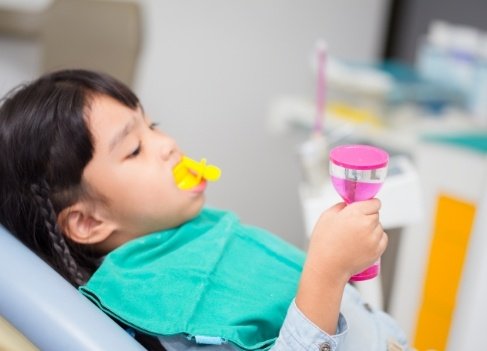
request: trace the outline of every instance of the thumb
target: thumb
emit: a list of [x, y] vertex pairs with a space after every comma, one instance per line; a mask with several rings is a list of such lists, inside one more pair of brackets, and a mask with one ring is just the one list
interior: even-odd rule
[[346, 207], [346, 203], [344, 202], [339, 202], [332, 206], [326, 211], [331, 212], [339, 212], [344, 208]]

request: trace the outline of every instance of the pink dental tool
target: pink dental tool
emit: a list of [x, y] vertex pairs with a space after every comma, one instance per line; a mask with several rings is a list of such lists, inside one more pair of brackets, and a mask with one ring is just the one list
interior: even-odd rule
[[[339, 194], [347, 204], [373, 198], [380, 189], [386, 176], [389, 157], [388, 153], [379, 148], [367, 145], [344, 145], [333, 148], [330, 152], [330, 170], [331, 180], [333, 185]], [[380, 259], [365, 270], [351, 277], [350, 281], [359, 281], [371, 279], [377, 276], [380, 271]]]

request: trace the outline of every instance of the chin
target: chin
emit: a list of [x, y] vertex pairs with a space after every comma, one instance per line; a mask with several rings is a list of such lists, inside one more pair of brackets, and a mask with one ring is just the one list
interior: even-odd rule
[[190, 216], [191, 217], [187, 219], [192, 219], [199, 215], [201, 212], [204, 206], [205, 202], [203, 197], [201, 202], [197, 204], [191, 212]]

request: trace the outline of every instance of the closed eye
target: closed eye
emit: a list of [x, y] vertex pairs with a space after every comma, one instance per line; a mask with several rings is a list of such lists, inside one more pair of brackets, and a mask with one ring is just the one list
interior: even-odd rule
[[139, 155], [142, 149], [142, 144], [139, 142], [137, 146], [126, 158], [129, 159], [134, 158]]
[[[139, 140], [139, 142], [137, 146], [126, 158], [129, 159], [137, 157], [141, 152], [142, 150], [142, 144]], [[148, 127], [149, 127], [150, 130], [156, 130], [158, 125], [158, 123], [150, 123]]]

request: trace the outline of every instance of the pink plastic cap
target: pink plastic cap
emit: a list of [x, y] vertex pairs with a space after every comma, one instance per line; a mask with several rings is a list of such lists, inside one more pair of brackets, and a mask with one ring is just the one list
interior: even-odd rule
[[329, 156], [331, 161], [335, 164], [344, 168], [360, 170], [368, 170], [382, 168], [388, 165], [389, 157], [388, 153], [379, 148], [367, 145], [342, 145], [336, 147], [331, 150]]

